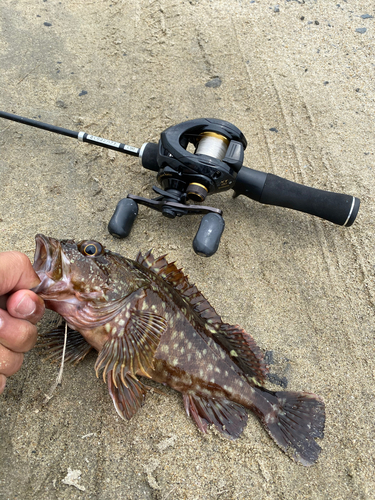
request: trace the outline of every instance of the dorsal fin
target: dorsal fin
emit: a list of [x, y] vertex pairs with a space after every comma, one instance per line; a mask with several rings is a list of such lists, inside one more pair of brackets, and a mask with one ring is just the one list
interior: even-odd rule
[[257, 385], [263, 383], [268, 370], [265, 362], [263, 353], [256, 343], [252, 336], [249, 334], [238, 325], [221, 324], [220, 329], [214, 336], [217, 343], [226, 350], [231, 358], [242, 370], [250, 381]]

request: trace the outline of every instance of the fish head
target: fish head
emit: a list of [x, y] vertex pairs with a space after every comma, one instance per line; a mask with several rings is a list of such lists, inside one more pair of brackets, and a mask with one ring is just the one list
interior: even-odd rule
[[33, 267], [42, 282], [33, 290], [46, 299], [52, 300], [54, 299], [63, 300], [73, 295], [78, 299], [83, 298], [87, 300], [101, 300], [108, 286], [108, 273], [106, 269], [110, 265], [104, 248], [99, 242], [86, 240], [77, 243], [73, 240], [59, 240], [39, 234], [36, 237], [36, 248]]
[[97, 326], [105, 321], [116, 311], [116, 305], [122, 298], [128, 294], [130, 285], [127, 271], [127, 260], [117, 254], [105, 249], [103, 245], [93, 240], [85, 240], [78, 242], [71, 240], [59, 240], [39, 234], [36, 237], [36, 248], [33, 267], [42, 282], [32, 290], [44, 299], [47, 307], [59, 313], [74, 327], [88, 327]]

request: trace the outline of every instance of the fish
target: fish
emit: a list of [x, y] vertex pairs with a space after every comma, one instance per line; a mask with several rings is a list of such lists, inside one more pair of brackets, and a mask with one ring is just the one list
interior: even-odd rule
[[[229, 439], [238, 439], [247, 423], [249, 410], [255, 414], [275, 443], [295, 461], [305, 466], [313, 465], [318, 459], [321, 449], [316, 440], [324, 437], [325, 405], [321, 396], [309, 392], [271, 391], [264, 387], [267, 370], [263, 353], [251, 335], [239, 326], [225, 323], [203, 295], [174, 262], [167, 262], [166, 255], [156, 258], [151, 250], [131, 260], [107, 249], [95, 240], [74, 241], [69, 239], [61, 240], [38, 234], [33, 266], [41, 281], [34, 291], [45, 301], [46, 307], [62, 316], [69, 326], [66, 349], [66, 358], [77, 364], [93, 348], [99, 353], [94, 367], [98, 377], [101, 373], [117, 412], [122, 419], [128, 420], [134, 416], [144, 403], [150, 388], [147, 384], [147, 378], [181, 392], [186, 414], [191, 417], [201, 432], [206, 433], [211, 425]], [[54, 356], [62, 351], [63, 336], [61, 330], [55, 329], [43, 340]]]

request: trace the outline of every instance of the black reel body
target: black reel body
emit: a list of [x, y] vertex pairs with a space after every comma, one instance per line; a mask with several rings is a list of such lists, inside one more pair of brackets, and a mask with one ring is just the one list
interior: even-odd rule
[[361, 200], [350, 195], [325, 191], [301, 185], [271, 174], [251, 169], [243, 166], [244, 152], [247, 146], [247, 140], [239, 129], [227, 121], [210, 118], [193, 119], [171, 127], [162, 132], [158, 143], [145, 143], [140, 149], [118, 142], [101, 138], [82, 132], [77, 132], [0, 111], [0, 117], [63, 135], [140, 158], [141, 165], [145, 168], [157, 172], [157, 179], [161, 187], [152, 187], [158, 197], [151, 199], [144, 198], [130, 194], [119, 202], [108, 226], [109, 232], [115, 237], [122, 238], [128, 236], [138, 213], [139, 203], [160, 212], [166, 217], [173, 218], [191, 214], [202, 214], [203, 218], [193, 242], [193, 247], [196, 253], [203, 256], [211, 256], [217, 251], [224, 226], [222, 211], [216, 208], [188, 203], [204, 201], [207, 195], [233, 189], [235, 197], [242, 195], [261, 203], [289, 208], [317, 216], [339, 225], [351, 226], [356, 218]]
[[[165, 190], [180, 187], [182, 191], [187, 193], [187, 198], [196, 201], [203, 201], [207, 195], [233, 188], [237, 174], [243, 165], [244, 154], [247, 144], [245, 137], [240, 130], [229, 122], [215, 119], [195, 119], [169, 128], [162, 133], [158, 146], [158, 154], [157, 158], [158, 170], [157, 179]], [[191, 153], [187, 149], [190, 142], [195, 148], [195, 152]]]

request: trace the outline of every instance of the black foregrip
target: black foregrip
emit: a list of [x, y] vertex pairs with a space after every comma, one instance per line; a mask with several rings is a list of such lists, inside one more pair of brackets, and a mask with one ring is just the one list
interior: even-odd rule
[[263, 204], [275, 205], [292, 209], [319, 217], [339, 225], [349, 226], [353, 224], [359, 210], [360, 200], [352, 196], [344, 194], [330, 192], [301, 185], [287, 180], [272, 174], [266, 174], [242, 167], [237, 178], [234, 189], [237, 195], [242, 194], [256, 200]]
[[147, 143], [144, 148], [142, 152], [142, 158], [141, 156], [142, 166], [147, 169], [158, 172], [159, 168], [157, 161], [158, 151], [158, 144], [154, 143]]

